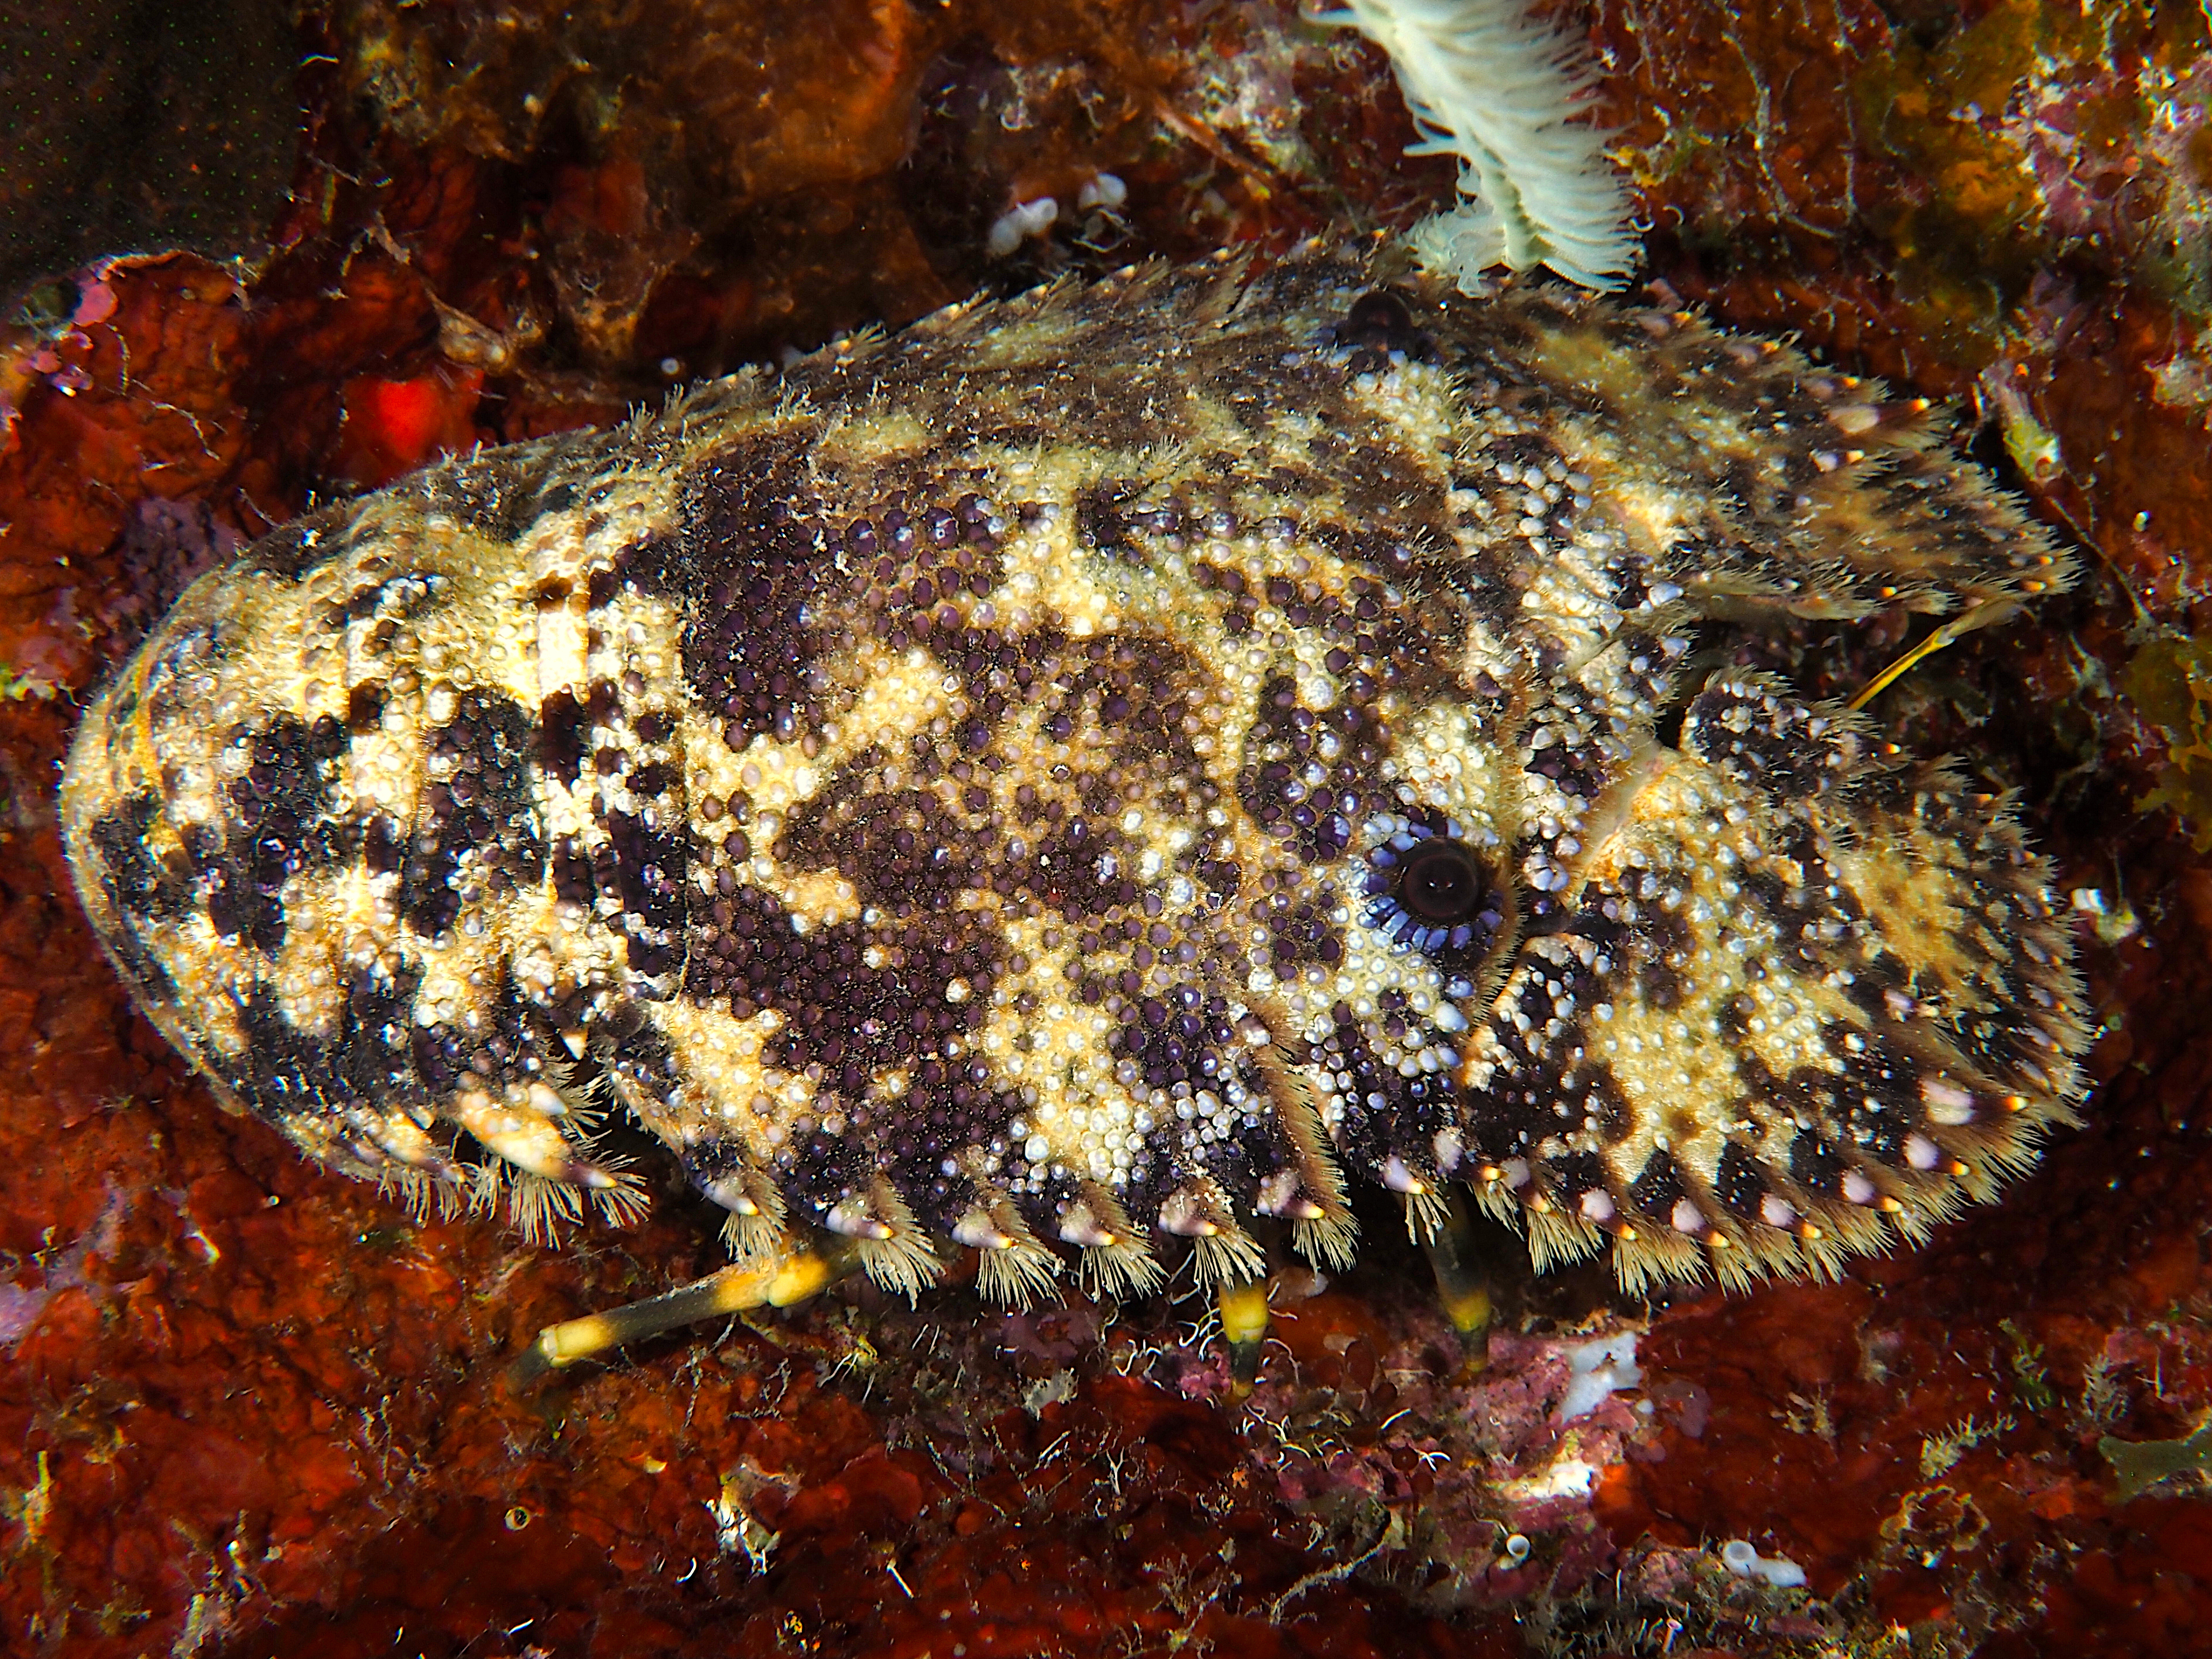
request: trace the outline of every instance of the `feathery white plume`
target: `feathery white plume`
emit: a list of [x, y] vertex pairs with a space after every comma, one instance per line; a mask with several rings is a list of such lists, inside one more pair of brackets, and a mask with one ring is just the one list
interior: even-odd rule
[[1522, 0], [1348, 0], [1345, 9], [1318, 14], [1316, 22], [1357, 27], [1388, 52], [1422, 139], [1408, 154], [1450, 154], [1461, 158], [1461, 206], [1421, 222], [1407, 237], [1424, 265], [1473, 289], [1481, 270], [1500, 264], [1517, 270], [1540, 264], [1594, 289], [1616, 287], [1634, 266], [1637, 252], [1624, 181], [1601, 153], [1606, 135], [1577, 117], [1576, 95], [1589, 84], [1589, 69], [1578, 42], [1525, 14]]

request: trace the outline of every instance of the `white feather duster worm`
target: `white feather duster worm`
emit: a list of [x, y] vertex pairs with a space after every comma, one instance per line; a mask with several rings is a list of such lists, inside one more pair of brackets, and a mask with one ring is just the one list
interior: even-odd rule
[[1636, 264], [1637, 248], [1624, 182], [1602, 154], [1606, 135], [1580, 118], [1576, 97], [1590, 82], [1581, 44], [1526, 14], [1522, 0], [1349, 0], [1346, 9], [1316, 15], [1317, 23], [1358, 27], [1388, 52], [1422, 139], [1408, 154], [1455, 154], [1462, 163], [1457, 187], [1467, 201], [1414, 227], [1407, 238], [1427, 268], [1477, 289], [1481, 270], [1501, 264], [1518, 271], [1540, 264], [1594, 289], [1616, 287]]

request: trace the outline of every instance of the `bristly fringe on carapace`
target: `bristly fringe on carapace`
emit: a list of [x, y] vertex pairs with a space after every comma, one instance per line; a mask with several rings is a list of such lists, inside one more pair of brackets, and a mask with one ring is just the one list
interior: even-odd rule
[[1317, 22], [1357, 27], [1388, 52], [1422, 139], [1408, 154], [1449, 154], [1461, 159], [1460, 206], [1423, 221], [1408, 236], [1425, 267], [1474, 292], [1481, 271], [1501, 264], [1516, 271], [1540, 265], [1587, 288], [1614, 289], [1636, 265], [1638, 249], [1622, 178], [1603, 156], [1604, 131], [1584, 120], [1577, 99], [1589, 84], [1589, 70], [1579, 42], [1527, 14], [1522, 0], [1350, 0], [1344, 9], [1317, 15]]

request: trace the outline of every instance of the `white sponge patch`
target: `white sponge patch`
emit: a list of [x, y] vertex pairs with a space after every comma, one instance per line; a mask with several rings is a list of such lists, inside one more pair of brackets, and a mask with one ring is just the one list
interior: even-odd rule
[[1637, 1332], [1629, 1331], [1581, 1343], [1565, 1350], [1571, 1370], [1570, 1382], [1559, 1410], [1559, 1419], [1565, 1423], [1588, 1415], [1614, 1391], [1641, 1386], [1644, 1374], [1636, 1362]]

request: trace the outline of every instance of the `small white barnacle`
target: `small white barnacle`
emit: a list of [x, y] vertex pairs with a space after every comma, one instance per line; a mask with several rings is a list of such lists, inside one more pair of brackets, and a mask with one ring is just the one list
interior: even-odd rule
[[[60, 801], [79, 896], [145, 1010], [226, 1095], [332, 1166], [428, 1200], [501, 1206], [532, 1237], [645, 1202], [597, 1135], [619, 1109], [723, 1212], [730, 1267], [668, 1297], [549, 1329], [532, 1363], [556, 1366], [671, 1323], [805, 1297], [848, 1272], [920, 1297], [968, 1251], [982, 1294], [1013, 1305], [1066, 1292], [1138, 1297], [1182, 1270], [1216, 1293], [1242, 1375], [1259, 1360], [1271, 1249], [1340, 1267], [1358, 1253], [1354, 1182], [1399, 1205], [1463, 1332], [1487, 1305], [1462, 1195], [1522, 1225], [1540, 1267], [1607, 1249], [1620, 1281], [1829, 1273], [1984, 1196], [2075, 1110], [2086, 1030], [2067, 921], [2008, 807], [1775, 675], [1695, 671], [1688, 633], [1913, 605], [1986, 619], [2071, 569], [2002, 498], [1905, 423], [1856, 434], [1876, 460], [1785, 518], [1753, 517], [1729, 469], [1745, 454], [1810, 472], [1816, 440], [1760, 421], [1810, 371], [1798, 356], [1551, 289], [1474, 301], [1434, 277], [1383, 286], [1370, 250], [1313, 246], [1269, 267], [1162, 269], [1000, 307], [698, 393], [617, 439], [589, 434], [462, 459], [269, 538], [196, 584], [85, 715]], [[577, 488], [650, 503], [621, 546], [565, 547]], [[325, 659], [332, 592], [369, 638], [339, 687]], [[1537, 549], [1517, 526], [1572, 491], [1581, 532]], [[546, 504], [431, 536], [479, 499]], [[1511, 362], [1516, 399], [1445, 364]], [[1036, 386], [1089, 411], [1039, 434]]]

